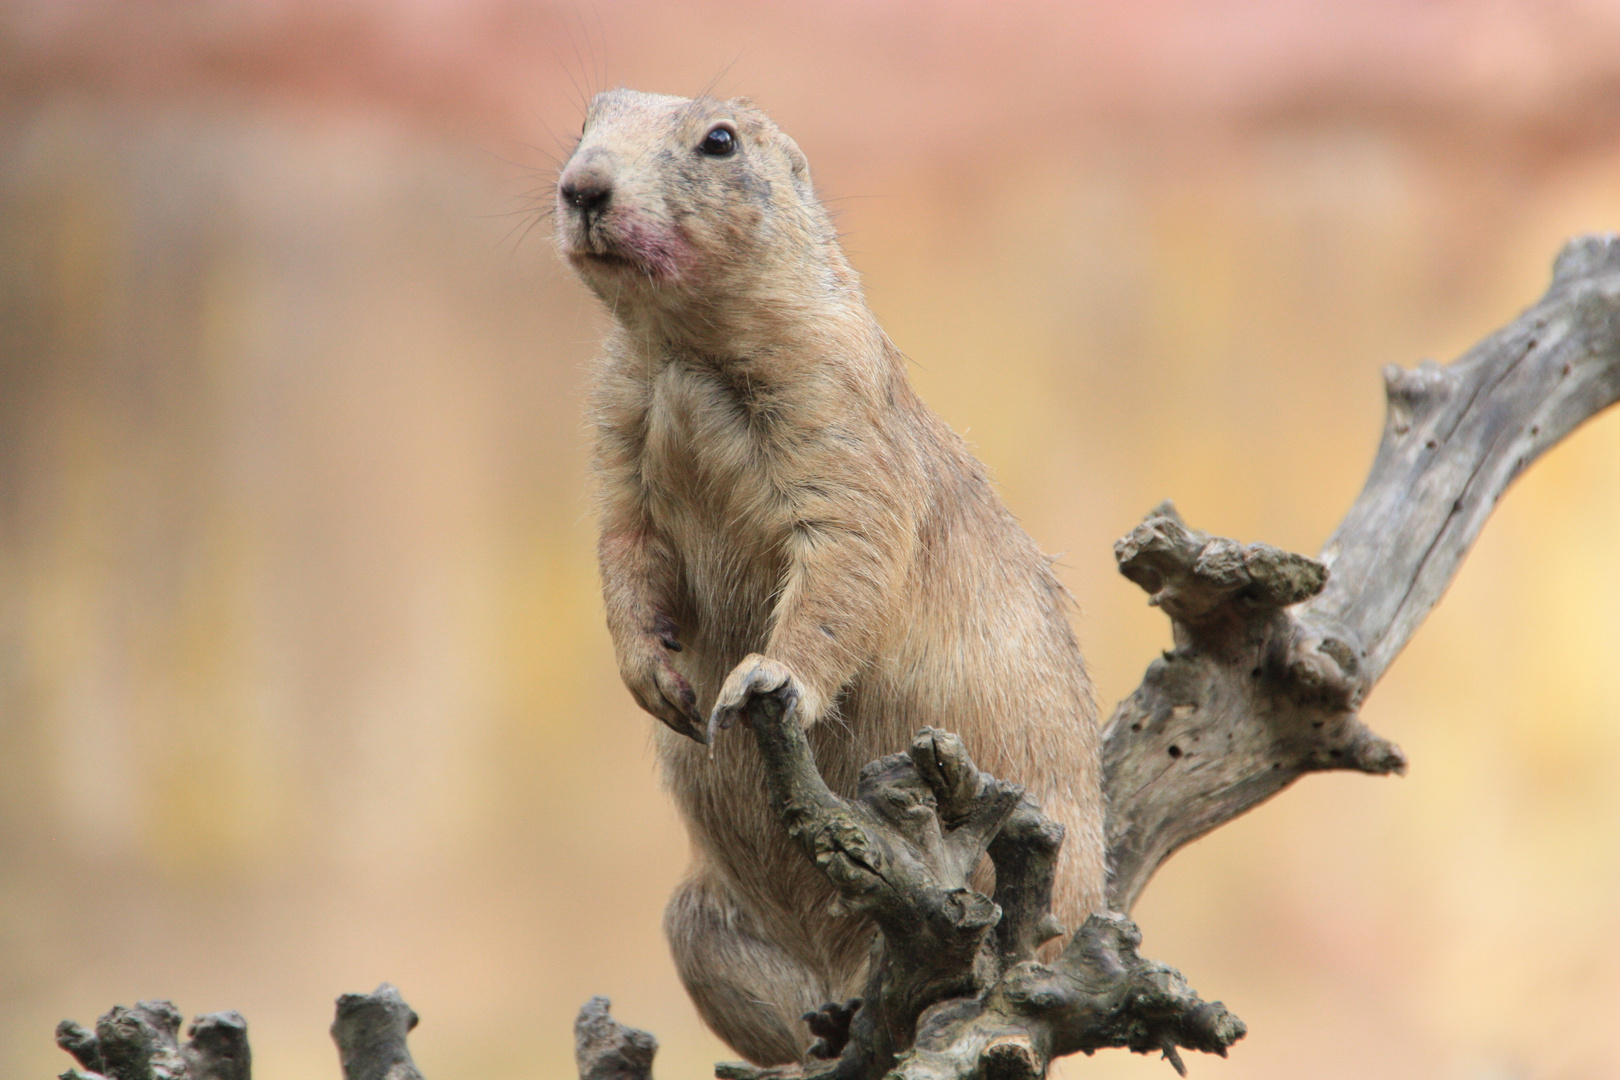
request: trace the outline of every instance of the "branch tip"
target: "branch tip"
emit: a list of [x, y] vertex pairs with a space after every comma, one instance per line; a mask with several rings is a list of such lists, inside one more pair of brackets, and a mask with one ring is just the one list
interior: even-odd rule
[[1144, 522], [1159, 518], [1165, 519], [1177, 524], [1185, 524], [1174, 504], [1173, 500], [1165, 499], [1150, 510], [1143, 518]]
[[652, 1063], [658, 1047], [657, 1041], [650, 1033], [621, 1024], [610, 1015], [611, 1001], [604, 996], [594, 996], [582, 1006], [574, 1024], [576, 1064], [580, 1080], [650, 1080]]
[[1553, 269], [1553, 285], [1558, 286], [1582, 277], [1596, 276], [1600, 274], [1620, 272], [1620, 234], [1611, 232], [1579, 236], [1568, 241], [1555, 259]]
[[65, 1019], [58, 1024], [56, 1031], [56, 1042], [59, 1047], [74, 1057], [86, 1070], [96, 1074], [104, 1070], [99, 1046], [96, 1036], [77, 1022]]
[[406, 1037], [420, 1019], [403, 999], [396, 987], [385, 982], [370, 994], [344, 994], [337, 999], [331, 1035], [338, 1048], [345, 1080], [422, 1080], [410, 1054]]

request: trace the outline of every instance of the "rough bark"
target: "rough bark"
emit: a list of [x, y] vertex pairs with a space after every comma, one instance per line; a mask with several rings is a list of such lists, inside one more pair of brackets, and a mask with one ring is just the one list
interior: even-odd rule
[[[1138, 931], [1123, 915], [1093, 915], [1050, 966], [1034, 959], [1037, 947], [1064, 931], [1049, 913], [1053, 868], [1064, 833], [1019, 787], [978, 770], [955, 735], [926, 728], [906, 751], [871, 763], [862, 771], [856, 799], [844, 800], [829, 789], [818, 772], [802, 728], [773, 696], [751, 700], [745, 714], [765, 764], [770, 802], [792, 838], [833, 883], [842, 909], [870, 917], [879, 929], [863, 999], [818, 1014], [824, 1060], [773, 1068], [723, 1062], [715, 1073], [725, 1080], [860, 1080], [885, 1076], [900, 1080], [1037, 1080], [1052, 1057], [1116, 1046], [1165, 1054], [1181, 1072], [1178, 1047], [1221, 1053], [1246, 1031], [1220, 1004], [1202, 1002], [1174, 970], [1137, 955]], [[635, 1034], [611, 1021], [592, 1001], [575, 1030], [590, 1029], [596, 1046], [621, 1045]], [[994, 898], [973, 891], [968, 877], [987, 854], [998, 871]], [[627, 1080], [651, 1076], [648, 1071], [610, 1074]]]
[[1156, 868], [1176, 849], [1280, 791], [1306, 772], [1343, 768], [1378, 774], [1404, 771], [1402, 751], [1365, 728], [1356, 714], [1365, 697], [1443, 593], [1506, 487], [1540, 454], [1620, 397], [1620, 238], [1610, 235], [1575, 239], [1558, 255], [1551, 286], [1541, 301], [1447, 367], [1426, 361], [1415, 370], [1384, 369], [1388, 409], [1383, 436], [1367, 484], [1317, 560], [1192, 532], [1164, 505], [1115, 546], [1120, 568], [1172, 618], [1175, 647], [1150, 665], [1139, 688], [1117, 708], [1106, 732], [1105, 756], [1112, 905], [1128, 913]]
[[[1451, 365], [1385, 370], [1389, 415], [1368, 483], [1318, 559], [1197, 533], [1164, 504], [1115, 546], [1120, 569], [1171, 617], [1174, 642], [1108, 724], [1104, 753], [1112, 904], [1128, 912], [1155, 870], [1177, 848], [1270, 797], [1307, 772], [1342, 768], [1380, 774], [1404, 769], [1401, 751], [1363, 726], [1356, 710], [1445, 589], [1504, 489], [1535, 457], [1620, 397], [1620, 238], [1605, 236], [1574, 240], [1558, 257], [1550, 290], [1534, 307]], [[1037, 946], [1063, 932], [1049, 912], [1053, 865], [1063, 833], [1016, 784], [978, 771], [955, 736], [928, 728], [907, 751], [868, 765], [854, 800], [840, 799], [822, 781], [802, 732], [774, 697], [752, 700], [745, 714], [766, 763], [771, 804], [789, 833], [835, 886], [843, 908], [868, 915], [879, 928], [869, 983], [861, 1000], [829, 1004], [809, 1020], [819, 1040], [808, 1064], [774, 1068], [722, 1063], [716, 1075], [737, 1080], [1038, 1080], [1055, 1057], [1113, 1046], [1163, 1054], [1182, 1072], [1178, 1048], [1223, 1053], [1245, 1030], [1221, 1004], [1201, 1002], [1174, 970], [1138, 956], [1139, 933], [1123, 914], [1093, 915], [1050, 965], [1035, 960]], [[109, 1012], [92, 1032], [65, 1020], [57, 1039], [83, 1066], [64, 1075], [79, 1080], [248, 1080], [246, 1026], [234, 1012], [199, 1018], [182, 1047], [178, 1011], [160, 1001]], [[420, 1080], [404, 1043], [416, 1016], [386, 984], [373, 995], [343, 997], [333, 1027], [347, 1080]], [[612, 1019], [606, 999], [594, 998], [576, 1022], [576, 1056], [581, 1080], [646, 1080], [657, 1041]], [[997, 867], [996, 895], [973, 892], [967, 876], [984, 856]]]
[[[59, 1023], [56, 1035], [58, 1046], [72, 1054], [81, 1067], [61, 1073], [61, 1080], [251, 1080], [251, 1058], [245, 1020], [235, 1011], [199, 1016], [192, 1022], [185, 1045], [177, 1041], [182, 1014], [168, 1001], [139, 1002], [134, 1008], [116, 1006], [98, 1020], [93, 1033], [70, 1019]], [[370, 995], [345, 994], [338, 999], [331, 1032], [338, 1049], [345, 1080], [422, 1080], [406, 1047], [406, 1036], [418, 1019], [393, 986], [385, 983]]]
[[576, 1062], [581, 1080], [632, 1080], [650, 1076], [651, 1064], [657, 1049], [657, 1041], [652, 1035], [617, 1023], [609, 1014], [610, 1000], [599, 996], [591, 999], [581, 1010], [575, 1022], [575, 1048]]
[[404, 1001], [395, 987], [384, 982], [370, 995], [346, 994], [337, 999], [335, 1018], [330, 1031], [338, 1050], [345, 1080], [422, 1080], [406, 1045], [406, 1036], [418, 1023], [418, 1016]]
[[[1174, 647], [1150, 665], [1139, 688], [1117, 708], [1107, 728], [1104, 754], [1112, 905], [1128, 912], [1155, 870], [1176, 849], [1273, 795], [1306, 772], [1348, 768], [1376, 774], [1404, 771], [1404, 754], [1361, 723], [1356, 710], [1441, 595], [1505, 488], [1535, 457], [1620, 397], [1620, 238], [1605, 236], [1574, 240], [1558, 257], [1550, 290], [1535, 306], [1451, 365], [1385, 370], [1389, 417], [1367, 485], [1318, 559], [1197, 533], [1165, 503], [1115, 546], [1121, 572], [1144, 588], [1173, 621]], [[930, 999], [952, 984], [939, 966], [914, 968], [898, 939], [925, 913], [940, 918], [927, 890], [962, 887], [941, 858], [919, 870], [919, 836], [895, 858], [880, 804], [861, 793], [867, 815], [831, 805], [792, 759], [764, 709], [749, 714], [772, 773], [773, 806], [842, 893], [868, 871], [883, 880], [869, 909], [881, 928], [874, 985], [849, 1024], [849, 1044], [834, 1066], [766, 1070], [722, 1065], [727, 1077], [1035, 1078], [1053, 1057], [1108, 1045], [1163, 1049], [1180, 1071], [1175, 1046], [1221, 1051], [1244, 1030], [1222, 1007], [1200, 1002], [1173, 971], [1136, 957], [1137, 931], [1123, 916], [1092, 917], [1050, 968], [1027, 958], [1048, 927], [1039, 871], [997, 893], [995, 932], [984, 931], [981, 898], [961, 897], [953, 944], [961, 954], [977, 940], [976, 968], [954, 968], [961, 996]], [[995, 832], [991, 798], [980, 805], [980, 829], [964, 852], [983, 844], [1001, 874], [1020, 865], [1010, 848], [1037, 867], [1060, 839], [1032, 844], [1030, 823], [1040, 816], [1026, 801]], [[954, 785], [935, 783], [919, 757], [919, 743], [910, 754], [936, 800], [925, 819], [949, 830]]]
[[177, 1040], [182, 1016], [169, 1001], [140, 1002], [133, 1008], [117, 1006], [99, 1018], [93, 1032], [68, 1019], [59, 1023], [56, 1034], [58, 1046], [72, 1054], [82, 1067], [62, 1073], [62, 1080], [250, 1080], [251, 1058], [244, 1019], [235, 1011], [210, 1014], [194, 1018], [184, 1045]]

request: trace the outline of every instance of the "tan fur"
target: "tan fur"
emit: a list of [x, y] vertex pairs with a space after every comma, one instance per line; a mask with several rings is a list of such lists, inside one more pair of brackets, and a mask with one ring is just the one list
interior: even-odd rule
[[[1095, 713], [1087, 677], [1068, 620], [1070, 604], [1049, 563], [997, 498], [982, 466], [913, 393], [900, 355], [877, 324], [811, 186], [803, 153], [748, 101], [686, 100], [617, 90], [597, 96], [559, 185], [558, 246], [615, 317], [594, 385], [601, 570], [608, 620], [623, 678], [639, 703], [665, 723], [656, 738], [664, 779], [688, 822], [694, 864], [665, 917], [678, 969], [706, 1021], [738, 1051], [760, 1064], [798, 1060], [809, 1040], [800, 1013], [859, 994], [872, 930], [858, 920], [829, 914], [830, 889], [769, 814], [756, 749], [745, 729], [719, 733], [711, 750], [696, 741], [715, 702], [736, 704], [747, 687], [789, 682], [821, 769], [834, 790], [851, 795], [861, 765], [904, 747], [925, 724], [958, 732], [982, 768], [1028, 785], [1067, 830], [1056, 910], [1069, 927], [1103, 904], [1102, 818]], [[713, 157], [699, 148], [717, 123], [735, 129], [736, 151]]]

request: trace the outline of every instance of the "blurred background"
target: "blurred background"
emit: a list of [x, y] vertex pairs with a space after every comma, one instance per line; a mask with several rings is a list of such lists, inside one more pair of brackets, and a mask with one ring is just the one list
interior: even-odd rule
[[[660, 1076], [699, 1077], [728, 1052], [694, 1020], [659, 935], [660, 910], [686, 859], [684, 835], [653, 774], [645, 718], [618, 684], [598, 605], [580, 397], [604, 317], [555, 259], [543, 210], [589, 93], [609, 86], [754, 97], [805, 149], [878, 312], [931, 405], [975, 444], [1030, 532], [1060, 559], [1106, 708], [1131, 689], [1169, 632], [1113, 566], [1110, 543], [1166, 496], [1199, 528], [1315, 553], [1358, 491], [1382, 425], [1381, 365], [1452, 358], [1537, 298], [1566, 236], [1620, 227], [1620, 5], [1611, 0], [1094, 2], [539, 3], [522, 0], [12, 0], [0, 6], [0, 1072], [43, 1079], [65, 1068], [52, 1027], [146, 997], [247, 1015], [260, 1080], [339, 1075], [326, 1030], [335, 996], [392, 980], [424, 1018], [411, 1046], [427, 1077], [570, 1077], [574, 1010], [592, 993], [661, 1039]], [[1600, 418], [1548, 456], [1506, 498], [1454, 587], [1368, 704], [1367, 720], [1411, 755], [1408, 778], [1314, 777], [1171, 860], [1137, 909], [1146, 947], [1251, 1024], [1229, 1061], [1193, 1060], [1197, 1077], [1577, 1078], [1620, 1072], [1620, 417]], [[1167, 1065], [1117, 1052], [1067, 1063], [1063, 1076], [1166, 1077]]]

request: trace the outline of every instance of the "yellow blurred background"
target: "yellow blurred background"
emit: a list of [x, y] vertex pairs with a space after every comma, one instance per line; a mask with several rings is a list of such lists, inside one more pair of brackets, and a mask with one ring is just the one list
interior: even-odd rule
[[[1134, 686], [1168, 629], [1114, 569], [1109, 544], [1166, 496], [1198, 527], [1315, 553], [1359, 489], [1382, 423], [1380, 365], [1453, 357], [1537, 298], [1566, 236], [1620, 227], [1620, 5], [1612, 0], [1093, 2], [540, 3], [511, 0], [12, 0], [0, 7], [0, 1073], [41, 1078], [62, 1071], [53, 1024], [152, 996], [247, 1015], [260, 1080], [339, 1075], [327, 1030], [334, 996], [393, 980], [424, 1018], [411, 1047], [428, 1078], [572, 1076], [570, 1020], [592, 993], [661, 1039], [660, 1077], [701, 1077], [726, 1051], [697, 1023], [674, 978], [658, 928], [686, 843], [652, 770], [646, 719], [618, 684], [598, 607], [580, 391], [604, 318], [554, 258], [542, 210], [588, 93], [608, 86], [752, 96], [805, 148], [877, 310], [931, 404], [975, 444], [1031, 533], [1061, 559], [1106, 708]], [[1575, 1078], [1620, 1076], [1620, 421], [1608, 416], [1551, 453], [1505, 500], [1448, 596], [1372, 698], [1365, 716], [1412, 757], [1407, 779], [1317, 776], [1174, 858], [1137, 908], [1146, 947], [1251, 1024], [1230, 1060], [1193, 1059], [1195, 1077]], [[1063, 1076], [1164, 1077], [1167, 1065], [1117, 1052], [1065, 1064]]]

